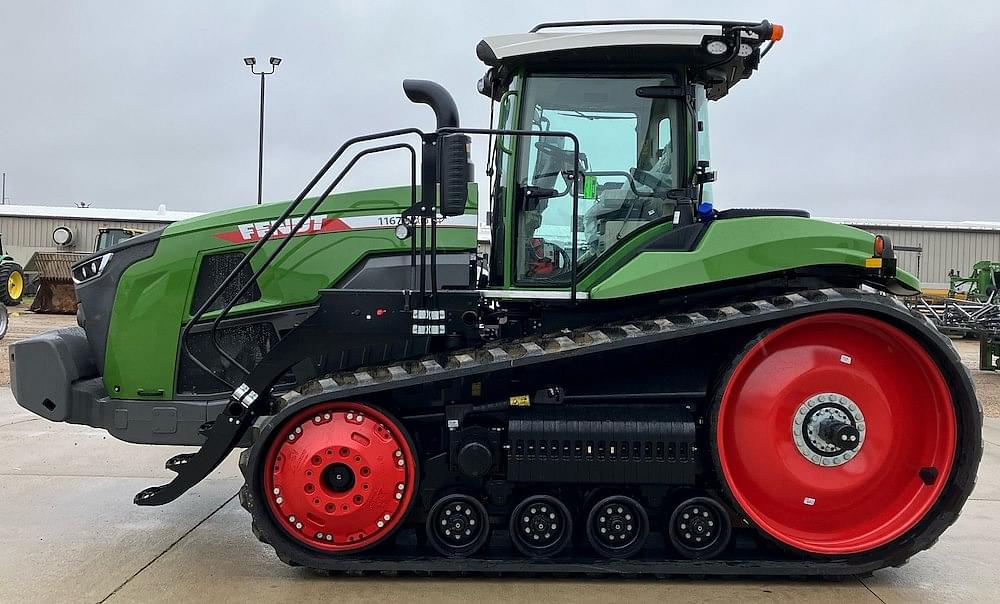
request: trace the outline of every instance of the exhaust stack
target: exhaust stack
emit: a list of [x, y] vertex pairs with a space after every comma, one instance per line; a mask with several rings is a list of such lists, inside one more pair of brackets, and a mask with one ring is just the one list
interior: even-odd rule
[[441, 85], [429, 80], [405, 79], [403, 83], [403, 89], [405, 94], [410, 101], [429, 105], [435, 113], [438, 129], [453, 127], [459, 127], [459, 115], [456, 103], [448, 91]]

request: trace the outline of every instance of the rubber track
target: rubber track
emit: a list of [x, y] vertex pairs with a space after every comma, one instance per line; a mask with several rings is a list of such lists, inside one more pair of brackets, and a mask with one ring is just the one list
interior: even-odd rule
[[529, 365], [710, 333], [728, 329], [785, 321], [811, 313], [840, 310], [872, 314], [896, 324], [915, 337], [933, 354], [949, 382], [957, 405], [975, 406], [966, 409], [958, 408], [960, 455], [948, 485], [930, 513], [904, 537], [872, 552], [848, 558], [791, 556], [787, 559], [650, 560], [646, 559], [561, 558], [546, 560], [489, 557], [454, 559], [424, 556], [404, 556], [384, 552], [335, 557], [318, 555], [288, 540], [270, 520], [265, 505], [259, 505], [249, 467], [256, 467], [257, 446], [242, 451], [239, 464], [246, 482], [240, 492], [240, 502], [253, 516], [253, 531], [260, 541], [271, 545], [283, 562], [326, 573], [356, 575], [542, 575], [631, 576], [828, 577], [859, 576], [887, 566], [901, 566], [913, 555], [930, 547], [956, 519], [974, 487], [982, 449], [982, 410], [975, 395], [970, 376], [949, 339], [937, 332], [924, 316], [910, 311], [893, 297], [850, 289], [822, 289], [795, 293], [656, 318], [621, 323], [508, 342], [496, 342], [477, 349], [336, 373], [307, 383], [277, 398], [275, 415], [264, 419], [253, 431], [254, 441], [267, 440], [270, 432], [301, 406], [516, 368]]

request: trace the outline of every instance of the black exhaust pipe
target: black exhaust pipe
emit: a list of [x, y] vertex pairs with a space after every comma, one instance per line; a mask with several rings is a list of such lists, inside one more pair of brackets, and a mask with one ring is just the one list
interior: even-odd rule
[[421, 103], [429, 105], [434, 112], [437, 122], [437, 129], [459, 126], [459, 113], [454, 99], [446, 89], [433, 81], [413, 79], [404, 79], [403, 84], [403, 90], [408, 99], [415, 103]]

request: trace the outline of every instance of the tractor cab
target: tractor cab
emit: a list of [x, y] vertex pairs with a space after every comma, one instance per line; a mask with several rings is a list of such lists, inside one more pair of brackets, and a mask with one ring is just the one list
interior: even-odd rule
[[491, 285], [503, 287], [562, 287], [606, 258], [622, 243], [657, 225], [666, 230], [696, 223], [710, 215], [711, 192], [703, 186], [710, 182], [707, 101], [722, 98], [735, 83], [750, 76], [773, 41], [781, 39], [782, 27], [766, 23], [643, 21], [552, 23], [539, 25], [529, 33], [489, 37], [480, 42], [476, 53], [490, 67], [480, 84], [480, 91], [499, 104], [498, 129], [532, 132], [528, 135], [498, 135], [491, 158], [492, 182], [491, 230], [492, 234]]
[[98, 252], [116, 245], [120, 243], [145, 232], [144, 230], [126, 228], [112, 227], [101, 227], [96, 238], [94, 251]]

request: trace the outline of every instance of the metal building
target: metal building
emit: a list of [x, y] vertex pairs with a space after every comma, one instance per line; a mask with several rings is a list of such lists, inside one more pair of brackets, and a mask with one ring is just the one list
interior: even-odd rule
[[849, 225], [877, 234], [883, 234], [890, 238], [897, 252], [898, 263], [901, 268], [917, 276], [925, 288], [938, 289], [949, 287], [948, 270], [957, 270], [963, 275], [968, 275], [974, 263], [981, 260], [1000, 261], [1000, 222], [960, 222], [827, 218], [828, 221]]
[[[0, 231], [4, 251], [22, 264], [26, 264], [36, 251], [93, 252], [99, 228], [112, 227], [148, 231], [158, 229], [173, 222], [199, 215], [199, 213], [168, 211], [161, 205], [158, 210], [114, 209], [84, 207], [56, 207], [25, 205], [0, 205]], [[72, 235], [66, 245], [58, 245], [52, 234], [62, 226]], [[65, 230], [60, 235], [65, 238]]]

